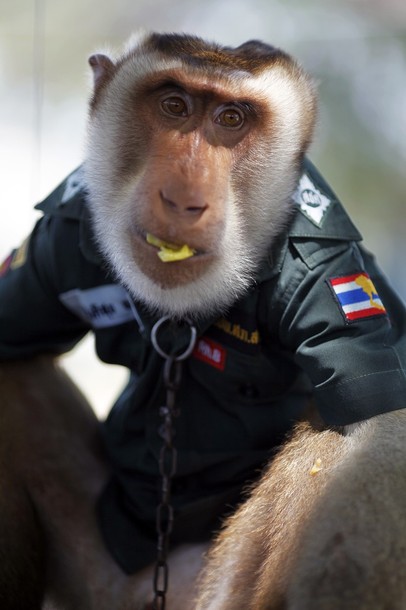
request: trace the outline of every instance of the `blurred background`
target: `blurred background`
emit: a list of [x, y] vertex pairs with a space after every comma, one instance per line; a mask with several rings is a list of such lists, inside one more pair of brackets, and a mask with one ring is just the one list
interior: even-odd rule
[[[260, 38], [293, 54], [318, 82], [320, 97], [320, 115], [316, 136], [310, 155], [347, 208], [364, 237], [366, 246], [376, 253], [381, 265], [402, 297], [406, 298], [406, 1], [402, 0], [117, 0], [113, 2], [90, 0], [0, 0], [0, 165], [1, 187], [0, 261], [29, 234], [38, 214], [32, 207], [82, 161], [90, 75], [86, 58], [96, 50], [119, 47], [135, 30], [183, 31], [200, 35], [226, 44], [237, 45], [251, 38]], [[92, 338], [88, 337], [64, 359], [64, 365], [81, 385], [101, 417], [107, 412], [126, 376], [121, 368], [100, 364], [94, 356]]]

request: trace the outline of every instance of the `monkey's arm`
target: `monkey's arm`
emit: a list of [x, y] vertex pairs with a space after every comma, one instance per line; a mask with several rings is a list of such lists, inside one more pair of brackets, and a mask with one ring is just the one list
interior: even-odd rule
[[[319, 239], [315, 244], [320, 254], [318, 265], [313, 261], [291, 243], [283, 265], [292, 271], [282, 271], [276, 298], [282, 303], [283, 312], [280, 319], [279, 334], [281, 342], [293, 351], [295, 360], [309, 376], [315, 388], [315, 397], [323, 419], [329, 425], [347, 425], [387, 411], [399, 409], [406, 406], [406, 313], [405, 308], [376, 265], [374, 259], [353, 242], [339, 242], [334, 246]], [[366, 278], [373, 283], [373, 296], [369, 294], [356, 283]], [[331, 255], [333, 246], [337, 250], [335, 254]]]

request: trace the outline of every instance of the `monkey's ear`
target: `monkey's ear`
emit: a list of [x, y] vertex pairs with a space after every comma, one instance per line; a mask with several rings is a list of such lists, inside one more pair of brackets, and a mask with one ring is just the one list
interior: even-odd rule
[[107, 78], [111, 75], [114, 70], [115, 66], [109, 57], [103, 54], [94, 54], [88, 60], [93, 72], [93, 80], [95, 89]]

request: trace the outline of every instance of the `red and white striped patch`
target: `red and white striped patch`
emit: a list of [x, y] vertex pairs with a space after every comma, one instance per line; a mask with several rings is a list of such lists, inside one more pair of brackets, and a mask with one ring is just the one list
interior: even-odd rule
[[336, 297], [342, 311], [345, 317], [348, 321], [352, 321], [375, 316], [386, 315], [386, 310], [382, 302], [372, 281], [366, 272], [330, 279], [329, 283]]

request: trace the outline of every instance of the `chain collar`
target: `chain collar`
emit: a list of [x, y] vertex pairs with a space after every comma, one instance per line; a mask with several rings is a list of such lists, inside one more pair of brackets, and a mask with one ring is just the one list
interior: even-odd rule
[[160, 502], [157, 507], [156, 514], [157, 548], [157, 554], [153, 582], [154, 599], [153, 604], [153, 610], [165, 610], [166, 596], [168, 585], [169, 570], [167, 561], [170, 535], [173, 528], [173, 507], [171, 503], [171, 490], [172, 480], [177, 470], [177, 450], [173, 443], [175, 432], [173, 421], [181, 413], [176, 408], [176, 395], [181, 382], [183, 363], [192, 353], [196, 342], [197, 332], [195, 326], [188, 320], [184, 321], [190, 332], [190, 340], [186, 348], [180, 354], [169, 354], [161, 346], [159, 342], [159, 332], [165, 324], [171, 323], [171, 317], [165, 316], [156, 322], [151, 331], [151, 342], [156, 352], [164, 359], [163, 374], [163, 379], [166, 392], [166, 404], [160, 408], [159, 413], [163, 420], [158, 432], [163, 441], [159, 457], [159, 469], [162, 483]]

